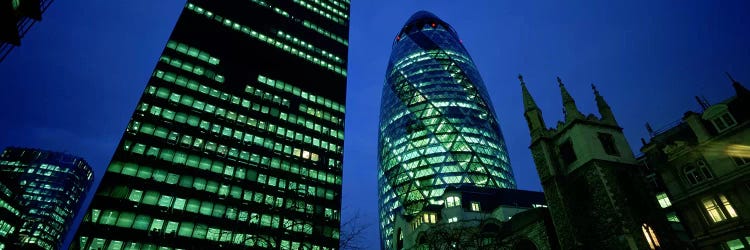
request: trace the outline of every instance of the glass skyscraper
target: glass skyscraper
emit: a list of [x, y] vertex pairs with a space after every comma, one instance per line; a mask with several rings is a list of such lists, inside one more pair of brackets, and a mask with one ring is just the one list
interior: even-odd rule
[[[9, 204], [2, 204], [2, 208], [21, 217], [20, 225], [13, 234], [14, 242], [8, 243], [23, 249], [60, 249], [62, 242], [71, 226], [74, 218], [79, 211], [87, 193], [93, 181], [93, 171], [86, 161], [81, 158], [67, 154], [34, 149], [14, 148], [6, 148], [0, 156], [0, 183], [6, 188], [1, 191], [13, 198], [13, 202], [18, 204], [15, 209]], [[0, 222], [0, 235], [8, 228]]]
[[74, 249], [331, 249], [338, 248], [340, 213], [349, 14], [349, 0], [254, 0], [232, 1], [188, 0], [146, 86], [74, 241]]
[[448, 24], [429, 12], [419, 11], [409, 19], [394, 40], [382, 95], [379, 138], [379, 192], [381, 247], [388, 249], [393, 248], [391, 240], [396, 215], [416, 216], [428, 205], [442, 205], [443, 201], [438, 199], [448, 186], [471, 185], [481, 187], [516, 188], [515, 181], [509, 163], [506, 147], [489, 97], [477, 69], [454, 29]]

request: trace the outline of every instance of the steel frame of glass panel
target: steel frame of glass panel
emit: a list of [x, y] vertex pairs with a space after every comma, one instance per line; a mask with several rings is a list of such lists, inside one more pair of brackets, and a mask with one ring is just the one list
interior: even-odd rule
[[399, 215], [416, 215], [428, 204], [443, 204], [438, 198], [447, 186], [470, 185], [483, 187], [516, 188], [503, 137], [498, 125], [496, 116], [482, 80], [473, 62], [454, 29], [448, 24], [429, 12], [421, 11], [413, 15], [395, 38], [389, 63], [382, 95], [379, 138], [379, 195], [381, 242], [383, 248], [390, 249], [395, 218]]
[[288, 249], [338, 249], [341, 200], [343, 125], [345, 106], [349, 1], [338, 0], [316, 1], [298, 0], [278, 1], [256, 0], [229, 1], [189, 0], [177, 22], [113, 157], [73, 243], [73, 249], [236, 249], [259, 248]]

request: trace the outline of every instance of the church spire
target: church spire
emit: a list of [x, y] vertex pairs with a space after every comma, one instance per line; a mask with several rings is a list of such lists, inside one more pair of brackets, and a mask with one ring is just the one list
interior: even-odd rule
[[521, 84], [524, 106], [524, 115], [526, 119], [532, 139], [532, 142], [537, 140], [545, 135], [546, 128], [541, 111], [536, 104], [528, 90], [523, 79], [523, 76], [519, 74], [518, 78]]
[[592, 83], [591, 87], [594, 92], [595, 96], [595, 100], [600, 114], [601, 116], [601, 120], [608, 123], [612, 125], [617, 125], [614, 115], [610, 107], [603, 97], [602, 97], [594, 84]]
[[569, 122], [577, 118], [584, 118], [583, 114], [579, 111], [576, 105], [574, 100], [568, 92], [563, 83], [561, 79], [558, 76], [557, 79], [561, 92], [565, 117], [565, 122]]
[[518, 78], [521, 84], [522, 90], [523, 100], [524, 106], [524, 110], [527, 112], [531, 110], [539, 109], [533, 98], [529, 92], [523, 79], [523, 76], [519, 74]]
[[750, 90], [749, 90], [743, 86], [740, 82], [736, 81], [728, 72], [724, 72], [728, 77], [732, 83], [732, 85], [735, 90], [736, 94], [738, 98], [750, 98]]

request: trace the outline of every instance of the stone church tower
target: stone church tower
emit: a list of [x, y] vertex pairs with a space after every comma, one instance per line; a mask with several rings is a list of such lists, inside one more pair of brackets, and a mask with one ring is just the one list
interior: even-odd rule
[[518, 76], [521, 83], [525, 113], [532, 140], [530, 146], [560, 244], [562, 249], [672, 249], [674, 238], [668, 228], [665, 216], [659, 210], [656, 200], [645, 188], [645, 183], [639, 174], [636, 160], [626, 139], [609, 106], [592, 84], [600, 118], [592, 114], [585, 115], [580, 112], [561, 80], [557, 78], [562, 96], [564, 111], [564, 121], [560, 121], [555, 128], [548, 128], [543, 119], [542, 113], [531, 96], [522, 77]]

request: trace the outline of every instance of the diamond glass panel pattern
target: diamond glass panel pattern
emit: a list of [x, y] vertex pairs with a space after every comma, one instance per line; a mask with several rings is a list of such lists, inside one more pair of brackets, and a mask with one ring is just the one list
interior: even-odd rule
[[498, 125], [495, 113], [482, 80], [472, 60], [453, 29], [446, 23], [428, 12], [418, 12], [407, 23], [394, 42], [382, 95], [379, 137], [379, 185], [380, 225], [383, 247], [390, 248], [396, 214], [414, 215], [430, 204], [442, 204], [438, 198], [448, 186], [471, 185], [484, 187], [515, 188], [515, 181], [511, 170], [503, 137]]

